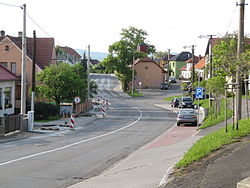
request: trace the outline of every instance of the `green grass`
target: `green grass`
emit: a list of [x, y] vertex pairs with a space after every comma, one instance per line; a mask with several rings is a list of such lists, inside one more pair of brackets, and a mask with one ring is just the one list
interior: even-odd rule
[[50, 117], [47, 118], [49, 119], [35, 120], [35, 122], [48, 122], [60, 119], [60, 117], [52, 116]]
[[228, 131], [226, 134], [225, 129], [226, 128], [222, 128], [202, 138], [195, 143], [191, 148], [184, 156], [176, 165], [177, 168], [184, 167], [208, 155], [212, 152], [218, 149], [227, 144], [238, 141], [241, 137], [248, 135], [250, 132], [250, 120], [246, 119], [244, 119], [239, 121], [239, 130], [234, 130], [232, 129], [232, 125], [228, 126]]
[[[215, 118], [213, 113], [209, 113], [207, 117], [205, 119], [202, 124], [199, 128], [199, 129], [203, 129], [208, 127], [213, 126], [219, 123], [224, 121], [225, 119], [225, 107], [224, 103], [225, 101], [223, 98], [221, 104], [220, 112], [217, 116], [217, 118]], [[201, 106], [205, 107], [203, 108], [208, 108], [209, 110], [209, 99], [205, 99], [207, 100], [204, 100], [204, 102]], [[232, 116], [232, 111], [231, 109], [227, 109], [227, 119], [231, 118]]]
[[[209, 99], [201, 99], [203, 100], [199, 100], [199, 106], [202, 106], [203, 108], [207, 108], [208, 110], [209, 106]], [[198, 100], [196, 100], [195, 99], [194, 104], [198, 104]]]
[[131, 96], [134, 97], [138, 97], [145, 96], [143, 94], [137, 91], [134, 91], [133, 95], [132, 93], [127, 93]]
[[165, 101], [171, 101], [175, 98], [179, 98], [183, 96], [172, 96], [170, 97], [164, 98]]

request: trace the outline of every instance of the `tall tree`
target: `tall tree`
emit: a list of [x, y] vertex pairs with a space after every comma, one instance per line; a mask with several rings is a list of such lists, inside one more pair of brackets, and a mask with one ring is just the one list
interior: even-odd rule
[[107, 57], [102, 61], [102, 66], [106, 67], [106, 72], [115, 72], [118, 77], [118, 78], [122, 83], [122, 87], [124, 91], [127, 91], [129, 87], [128, 88], [128, 84], [132, 79], [132, 70], [131, 68], [133, 63], [133, 59], [141, 58], [147, 56], [147, 54], [140, 52], [137, 52], [137, 48], [139, 44], [143, 43], [147, 44], [148, 48], [148, 49], [147, 53], [149, 54], [154, 52], [156, 48], [152, 45], [151, 45], [146, 42], [147, 32], [141, 29], [138, 29], [134, 27], [130, 27], [126, 29], [122, 29], [121, 36], [121, 40], [118, 41], [109, 46], [109, 53]]
[[225, 77], [223, 76], [214, 76], [216, 77], [209, 78], [206, 83], [206, 88], [209, 93], [213, 93], [214, 97], [214, 107], [215, 117], [217, 117], [220, 107], [220, 98], [224, 93], [224, 85], [226, 82]]
[[234, 78], [236, 73], [237, 67], [241, 66], [241, 72], [250, 70], [249, 69], [250, 57], [250, 40], [246, 38], [245, 39], [244, 48], [243, 46], [244, 51], [241, 55], [240, 60], [237, 59], [237, 41], [238, 39], [237, 34], [227, 34], [222, 38], [221, 38], [219, 42], [214, 46], [213, 51], [213, 68], [214, 66], [215, 75], [231, 76]]
[[153, 57], [157, 59], [161, 59], [163, 57], [168, 55], [168, 52], [166, 51], [162, 52], [164, 51], [156, 51], [153, 55]]
[[74, 97], [79, 96], [84, 100], [87, 96], [87, 90], [86, 81], [81, 75], [80, 70], [76, 70], [81, 67], [72, 67], [69, 65], [65, 63], [61, 63], [57, 65], [56, 64], [49, 66], [51, 67], [46, 67], [43, 71], [37, 74], [37, 79], [39, 83], [38, 87], [37, 85], [37, 90], [39, 94], [44, 96], [49, 99], [55, 101], [59, 107], [60, 103], [63, 102], [72, 102], [74, 98]]

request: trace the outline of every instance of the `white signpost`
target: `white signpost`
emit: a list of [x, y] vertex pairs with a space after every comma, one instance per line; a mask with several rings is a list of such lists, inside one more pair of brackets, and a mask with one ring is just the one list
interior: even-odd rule
[[199, 124], [199, 99], [201, 98], [202, 100], [203, 96], [203, 88], [202, 87], [198, 87], [197, 89], [196, 87], [196, 93], [195, 97], [198, 98], [198, 118], [197, 127]]
[[81, 101], [80, 97], [75, 97], [74, 100], [75, 103], [78, 104], [81, 102]]

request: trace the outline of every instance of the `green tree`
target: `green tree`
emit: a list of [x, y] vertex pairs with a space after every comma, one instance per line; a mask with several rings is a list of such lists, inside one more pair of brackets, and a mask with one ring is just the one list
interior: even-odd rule
[[168, 53], [167, 51], [162, 52], [164, 51], [156, 51], [153, 55], [154, 58], [159, 59], [160, 59], [165, 56], [169, 54]]
[[56, 54], [57, 56], [63, 54], [64, 52], [64, 51], [61, 47], [57, 45], [55, 48], [56, 52]]
[[219, 111], [220, 113], [220, 106], [221, 96], [223, 96], [224, 92], [224, 86], [226, 82], [225, 77], [221, 76], [214, 76], [216, 77], [209, 78], [206, 82], [206, 91], [209, 93], [213, 93], [214, 99], [214, 112], [216, 119]]
[[227, 76], [231, 76], [235, 79], [236, 71], [239, 67], [242, 73], [247, 73], [245, 72], [249, 70], [250, 56], [250, 45], [247, 41], [249, 41], [249, 39], [245, 38], [245, 44], [244, 42], [243, 48], [243, 52], [240, 57], [241, 58], [237, 59], [237, 44], [238, 38], [237, 34], [227, 34], [222, 38], [221, 38], [219, 42], [214, 46], [213, 51], [213, 65], [215, 73], [215, 75]]
[[56, 64], [49, 66], [51, 67], [46, 67], [43, 71], [37, 74], [37, 79], [39, 83], [37, 87], [38, 94], [44, 96], [48, 99], [55, 101], [58, 107], [59, 107], [60, 103], [63, 102], [72, 102], [74, 98], [74, 97], [79, 96], [84, 100], [87, 96], [87, 83], [85, 78], [84, 80], [81, 75], [80, 70], [77, 70], [78, 65], [74, 67], [72, 67], [69, 65], [65, 63], [61, 63], [57, 65]]
[[[144, 43], [146, 43], [147, 32], [141, 29], [138, 29], [134, 27], [130, 27], [127, 29], [122, 29], [121, 36], [121, 40], [118, 41], [109, 46], [109, 53], [108, 55], [101, 63], [102, 66], [105, 67], [105, 72], [109, 73], [114, 72], [122, 83], [122, 87], [125, 92], [129, 89], [129, 83], [132, 79], [132, 69], [131, 69], [133, 62], [133, 57], [136, 59], [141, 58], [147, 56], [147, 54], [141, 52], [137, 52], [137, 48], [139, 44]], [[154, 52], [155, 51], [155, 47], [154, 46], [147, 43], [148, 49], [147, 53], [149, 54]]]

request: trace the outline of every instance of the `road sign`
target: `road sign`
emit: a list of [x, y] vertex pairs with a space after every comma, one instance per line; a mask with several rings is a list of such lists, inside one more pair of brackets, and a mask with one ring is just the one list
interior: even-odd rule
[[75, 103], [77, 104], [81, 102], [81, 101], [80, 97], [75, 97], [74, 100]]
[[203, 89], [201, 86], [200, 88], [196, 88], [196, 93], [195, 97], [198, 98], [203, 98]]

